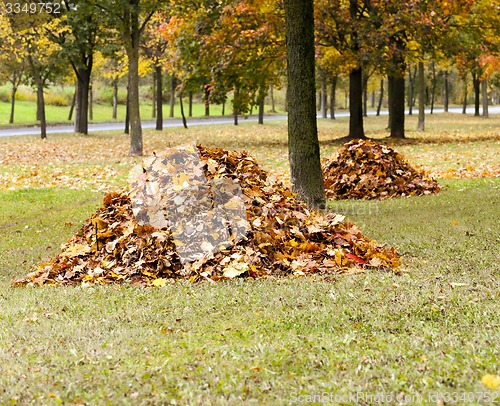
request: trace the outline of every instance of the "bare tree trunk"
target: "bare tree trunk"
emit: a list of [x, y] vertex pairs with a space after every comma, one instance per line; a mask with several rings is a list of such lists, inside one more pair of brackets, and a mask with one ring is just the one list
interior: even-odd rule
[[415, 82], [416, 72], [417, 68], [415, 67], [412, 74], [412, 70], [410, 66], [409, 73], [409, 95], [408, 99], [409, 115], [413, 115], [414, 96]]
[[321, 94], [320, 92], [321, 98], [321, 108], [322, 118], [327, 118], [327, 87], [326, 74], [322, 73], [320, 76], [321, 84]]
[[175, 95], [176, 85], [177, 85], [175, 76], [172, 75], [171, 77], [170, 90], [170, 109], [169, 116], [170, 118], [174, 118], [175, 103]]
[[390, 111], [390, 138], [405, 138], [405, 87], [405, 80], [402, 72], [395, 76], [389, 76], [389, 83], [392, 82], [389, 87], [391, 93], [389, 97]]
[[112, 87], [113, 89], [113, 106], [112, 117], [115, 121], [117, 119], [118, 99], [118, 79], [114, 78], [116, 79], [113, 79]]
[[449, 87], [448, 72], [447, 69], [444, 73], [444, 112], [448, 112], [449, 110]]
[[11, 95], [11, 107], [10, 112], [9, 123], [12, 124], [14, 123], [15, 107], [15, 97], [17, 92], [18, 86], [14, 85], [12, 86]]
[[337, 79], [337, 75], [334, 75], [331, 80], [331, 86], [330, 105], [330, 117], [331, 119], [335, 119], [335, 113], [336, 95]]
[[466, 73], [463, 78], [463, 98], [462, 114], [466, 114], [467, 108], [467, 99], [468, 95], [467, 82], [467, 73]]
[[362, 76], [363, 96], [363, 117], [367, 117], [368, 116], [367, 112], [368, 98], [368, 93], [367, 89], [368, 81], [369, 77], [367, 75], [363, 74]]
[[473, 72], [473, 83], [475, 100], [474, 104], [475, 110], [474, 116], [480, 117], [480, 81], [476, 72]]
[[156, 86], [154, 99], [156, 99], [156, 125], [155, 129], [158, 131], [163, 131], [163, 81], [162, 66], [158, 64], [155, 68]]
[[423, 61], [418, 61], [418, 79], [417, 77], [418, 84], [418, 120], [417, 131], [425, 131], [425, 74], [424, 65]]
[[190, 91], [189, 92], [188, 99], [189, 97], [188, 116], [191, 117], [192, 117], [193, 113], [193, 93], [194, 92]]
[[349, 113], [350, 117], [349, 122], [349, 132], [348, 137], [353, 139], [358, 138], [365, 138], [363, 122], [363, 90], [362, 69], [360, 67], [351, 70], [349, 80], [350, 84], [349, 89]]
[[226, 116], [225, 115], [226, 99], [224, 99], [222, 103], [222, 110], [221, 112], [222, 116]]
[[239, 110], [238, 112], [239, 98], [239, 89], [237, 88], [235, 88], [234, 93], [233, 107], [233, 111], [234, 125], [237, 126], [238, 124], [238, 118]]
[[73, 94], [72, 100], [68, 117], [68, 121], [71, 121], [73, 117], [73, 113], [75, 108], [76, 100], [76, 88], [75, 86], [75, 90]]
[[485, 79], [481, 81], [482, 97], [482, 109], [483, 107], [482, 115], [485, 119], [489, 117], [488, 104], [487, 83], [487, 80]]
[[88, 110], [89, 116], [89, 120], [92, 121], [93, 119], [93, 88], [92, 83], [90, 83], [89, 88], [89, 106]]
[[41, 138], [46, 140], [47, 136], [46, 129], [47, 125], [46, 121], [45, 106], [43, 86], [43, 84], [40, 80], [37, 84], [37, 109], [40, 115], [40, 122]]
[[380, 114], [383, 101], [384, 93], [384, 79], [381, 79], [380, 84], [380, 93], [379, 100], [378, 102], [376, 115], [379, 116]]
[[124, 133], [129, 134], [130, 132], [130, 93], [129, 88], [130, 90], [130, 86], [128, 83], [127, 88], [126, 106], [125, 125]]
[[271, 109], [271, 113], [275, 113], [276, 111], [275, 107], [274, 90], [274, 86], [271, 82], [270, 89], [270, 93]]
[[209, 85], [205, 85], [204, 94], [205, 113], [206, 118], [207, 117], [210, 116], [210, 90], [208, 86]]
[[435, 62], [433, 61], [431, 67], [432, 65], [432, 79], [431, 98], [431, 107], [430, 114], [433, 114], [434, 107], [435, 101], [435, 94], [437, 85], [437, 81], [435, 67]]
[[314, 42], [314, 23], [313, 0], [284, 0], [286, 31], [287, 67], [288, 75], [288, 145], [290, 168], [293, 190], [297, 193], [299, 198], [314, 208], [321, 209], [325, 208], [324, 182], [321, 168], [315, 104], [315, 65]]
[[77, 68], [76, 71], [78, 82], [76, 89], [77, 91], [77, 96], [75, 112], [75, 133], [88, 134], [89, 103], [90, 93], [90, 82], [91, 68], [85, 67]]
[[183, 125], [186, 130], [188, 128], [187, 123], [187, 122], [184, 111], [183, 102], [182, 92], [180, 92], [179, 97], [180, 108], [182, 120]]

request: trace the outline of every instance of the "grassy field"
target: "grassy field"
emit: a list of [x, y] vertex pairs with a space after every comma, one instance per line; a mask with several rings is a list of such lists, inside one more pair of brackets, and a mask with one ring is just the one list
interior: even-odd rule
[[[60, 246], [100, 204], [104, 191], [126, 185], [128, 169], [138, 160], [127, 157], [127, 138], [119, 134], [103, 134], [86, 137], [58, 136], [43, 142], [34, 137], [0, 139], [0, 229], [4, 232], [0, 244], [0, 404], [131, 404], [320, 404], [374, 404], [380, 398], [387, 404], [438, 404], [438, 396], [452, 404], [499, 404], [500, 389], [489, 389], [481, 380], [486, 375], [500, 375], [500, 280], [499, 229], [500, 178], [486, 175], [500, 172], [500, 116], [485, 120], [452, 115], [428, 117], [428, 131], [422, 135], [409, 131], [410, 139], [392, 144], [411, 161], [438, 175], [444, 189], [439, 195], [378, 201], [330, 201], [330, 209], [346, 214], [369, 236], [396, 248], [405, 258], [400, 274], [373, 271], [351, 276], [336, 275], [326, 278], [279, 279], [254, 281], [236, 280], [214, 284], [177, 282], [158, 289], [112, 286], [84, 288], [11, 288], [11, 280], [54, 255]], [[286, 168], [286, 135], [283, 123], [260, 125], [250, 124], [144, 133], [147, 153], [191, 140], [227, 148], [248, 150], [279, 177]], [[323, 157], [334, 153], [340, 145], [338, 138], [346, 134], [346, 120], [321, 120], [320, 135]], [[383, 137], [386, 118], [370, 118], [366, 123], [371, 136]]]

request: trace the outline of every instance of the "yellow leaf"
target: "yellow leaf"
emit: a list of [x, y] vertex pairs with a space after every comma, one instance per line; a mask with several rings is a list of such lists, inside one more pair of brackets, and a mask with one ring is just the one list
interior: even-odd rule
[[153, 280], [152, 284], [156, 287], [161, 287], [166, 285], [166, 279], [162, 278], [158, 278], [158, 279]]
[[247, 263], [241, 262], [237, 262], [233, 261], [224, 268], [223, 276], [231, 279], [236, 277], [240, 275], [249, 270], [249, 266]]
[[298, 242], [297, 242], [293, 239], [292, 238], [289, 242], [290, 246], [294, 247], [298, 246]]
[[496, 390], [499, 388], [500, 384], [500, 376], [498, 375], [494, 375], [488, 374], [482, 377], [482, 383], [488, 388], [492, 390]]

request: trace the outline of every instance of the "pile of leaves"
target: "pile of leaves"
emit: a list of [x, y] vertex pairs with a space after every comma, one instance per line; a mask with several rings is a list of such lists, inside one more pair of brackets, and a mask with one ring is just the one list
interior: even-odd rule
[[[364, 268], [396, 269], [399, 265], [399, 257], [393, 248], [387, 248], [363, 236], [358, 227], [346, 220], [340, 214], [311, 211], [290, 191], [260, 168], [252, 157], [245, 153], [197, 146], [203, 175], [196, 166], [192, 168], [198, 179], [204, 175], [209, 182], [224, 180], [226, 185], [239, 184], [247, 225], [240, 228], [238, 239], [232, 233], [230, 243], [215, 248], [210, 231], [205, 241], [194, 241], [199, 247], [209, 246], [204, 255], [189, 261], [183, 260], [176, 234], [188, 233], [189, 228], [195, 236], [203, 223], [196, 220], [201, 214], [199, 205], [197, 214], [189, 213], [184, 219], [193, 219], [191, 224], [183, 224], [180, 231], [173, 229], [163, 222], [151, 202], [145, 207], [133, 203], [147, 198], [143, 186], [154, 189], [144, 172], [144, 183], [122, 191], [104, 196], [103, 205], [63, 247], [57, 256], [25, 277], [14, 281], [14, 286], [52, 284], [101, 284], [123, 282], [145, 285], [163, 286], [169, 279], [210, 280], [214, 281], [240, 276], [256, 278], [272, 276], [298, 276], [316, 273], [330, 273], [362, 272]], [[176, 185], [187, 186], [188, 174], [171, 164], [181, 152], [177, 149], [168, 151], [153, 167], [169, 158], [168, 164], [161, 166], [168, 174], [155, 179], [162, 183], [169, 175]], [[186, 208], [187, 194], [182, 189], [180, 195], [168, 201], [170, 208], [162, 207], [163, 214], [193, 209]], [[228, 209], [239, 209], [233, 200], [227, 198], [220, 203]], [[201, 189], [191, 185], [189, 189], [199, 193]], [[143, 223], [145, 217], [150, 224]]]
[[323, 170], [326, 196], [331, 199], [382, 199], [400, 196], [410, 196], [437, 193], [441, 190], [438, 183], [424, 172], [413, 168], [403, 156], [392, 148], [369, 140], [355, 139], [344, 145], [336, 157], [323, 162]]

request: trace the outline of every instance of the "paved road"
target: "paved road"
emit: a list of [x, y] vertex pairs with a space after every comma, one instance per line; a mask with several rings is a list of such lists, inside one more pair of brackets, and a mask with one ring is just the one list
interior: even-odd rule
[[[36, 135], [40, 135], [40, 130], [38, 126], [32, 126], [30, 127], [6, 128], [0, 129], [0, 137], [11, 136]], [[210, 118], [206, 118], [188, 119], [188, 126], [228, 124], [233, 123], [233, 117], [218, 117]], [[89, 132], [95, 132], [123, 130], [125, 123], [98, 123], [94, 124], [89, 124]], [[74, 128], [72, 125], [56, 125], [47, 127], [47, 134], [66, 133], [72, 133]], [[168, 119], [164, 121], [164, 128], [182, 127], [182, 121], [179, 119]], [[287, 115], [280, 115], [278, 116], [266, 116], [263, 122], [270, 121], [286, 121]], [[155, 128], [155, 121], [143, 121], [142, 125], [144, 129], [151, 128]], [[500, 106], [490, 106], [489, 109], [490, 114], [500, 114]], [[240, 122], [257, 122], [257, 116], [252, 116], [245, 119], [241, 119]], [[336, 117], [345, 117], [349, 116], [348, 111], [340, 111], [336, 113]], [[463, 110], [460, 108], [450, 108], [448, 112], [460, 114]], [[473, 114], [474, 110], [472, 106], [467, 109], [467, 114]], [[435, 113], [443, 112], [443, 108], [434, 110]], [[369, 111], [367, 115], [375, 115], [375, 111]], [[381, 114], [388, 115], [387, 111], [382, 111]], [[431, 110], [426, 110], [427, 115]], [[416, 110], [414, 114], [418, 114]]]

